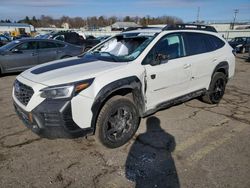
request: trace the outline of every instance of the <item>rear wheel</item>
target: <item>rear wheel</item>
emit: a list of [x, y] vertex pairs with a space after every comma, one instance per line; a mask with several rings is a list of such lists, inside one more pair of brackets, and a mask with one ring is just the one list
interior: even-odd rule
[[216, 72], [214, 75], [210, 84], [209, 89], [205, 95], [203, 97], [202, 95], [202, 100], [207, 103], [211, 104], [215, 104], [219, 103], [223, 96], [225, 91], [226, 83], [226, 76], [225, 74], [220, 72]]
[[109, 148], [114, 148], [119, 147], [123, 145], [133, 137], [138, 128], [139, 124], [139, 117], [138, 112], [134, 104], [129, 98], [120, 96], [116, 96], [108, 100], [101, 110], [98, 117], [96, 125], [96, 139], [104, 145]]

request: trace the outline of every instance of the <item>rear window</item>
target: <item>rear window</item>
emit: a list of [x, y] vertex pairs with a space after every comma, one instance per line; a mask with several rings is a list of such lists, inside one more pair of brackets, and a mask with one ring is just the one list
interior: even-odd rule
[[209, 52], [216, 50], [224, 46], [225, 44], [226, 43], [217, 37], [212, 35], [200, 33], [185, 33], [185, 38], [187, 46], [186, 47], [187, 55], [194, 55]]

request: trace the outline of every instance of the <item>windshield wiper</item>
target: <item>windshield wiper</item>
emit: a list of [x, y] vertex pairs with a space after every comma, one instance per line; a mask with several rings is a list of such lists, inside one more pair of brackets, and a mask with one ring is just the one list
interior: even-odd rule
[[101, 51], [92, 51], [91, 54], [108, 54], [116, 63], [118, 61], [116, 56], [115, 56], [109, 52]]

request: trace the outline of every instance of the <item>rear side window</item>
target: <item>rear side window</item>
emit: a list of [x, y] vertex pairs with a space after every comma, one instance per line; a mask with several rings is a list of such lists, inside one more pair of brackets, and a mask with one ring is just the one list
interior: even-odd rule
[[187, 55], [194, 55], [203, 53], [207, 52], [207, 46], [206, 46], [207, 44], [205, 38], [201, 35], [203, 34], [195, 33], [185, 33], [186, 47], [186, 51]]
[[53, 48], [57, 48], [57, 45], [55, 43], [51, 42], [39, 42], [39, 49], [44, 49]]
[[215, 50], [216, 50], [223, 47], [225, 44], [226, 43], [217, 37], [212, 35], [207, 35], [207, 37], [211, 44], [213, 49], [210, 51]]
[[199, 33], [185, 33], [186, 47], [187, 55], [194, 55], [209, 52], [216, 50], [224, 46], [225, 45], [224, 41], [223, 41], [215, 36], [207, 34]]

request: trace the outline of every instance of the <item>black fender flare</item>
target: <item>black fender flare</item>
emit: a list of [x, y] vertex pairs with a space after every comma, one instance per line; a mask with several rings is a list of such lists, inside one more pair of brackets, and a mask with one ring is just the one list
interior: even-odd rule
[[229, 66], [228, 62], [225, 61], [221, 62], [215, 67], [213, 72], [211, 76], [211, 80], [216, 72], [221, 72], [218, 70], [222, 69], [226, 72], [223, 73], [225, 73], [227, 78], [228, 78]]
[[93, 114], [91, 122], [91, 126], [95, 131], [96, 121], [98, 116], [101, 109], [109, 97], [116, 92], [122, 89], [127, 89], [132, 90], [133, 97], [135, 104], [138, 109], [140, 116], [142, 116], [142, 115], [145, 110], [145, 106], [143, 94], [142, 89], [142, 85], [139, 79], [135, 76], [130, 76], [132, 77], [128, 77], [117, 80], [108, 84], [101, 89], [96, 96], [93, 104], [91, 108], [92, 114]]

